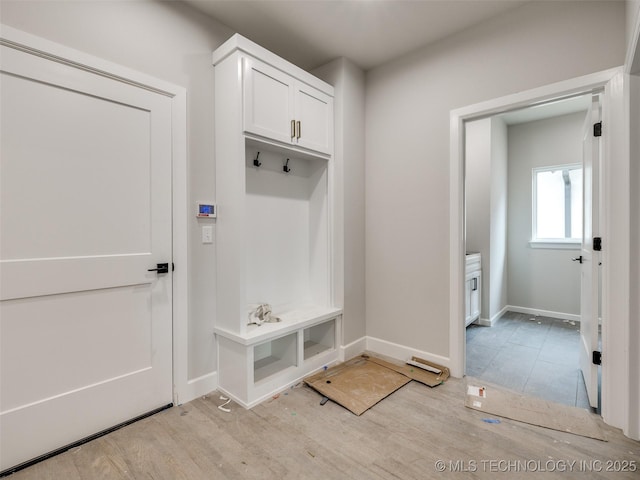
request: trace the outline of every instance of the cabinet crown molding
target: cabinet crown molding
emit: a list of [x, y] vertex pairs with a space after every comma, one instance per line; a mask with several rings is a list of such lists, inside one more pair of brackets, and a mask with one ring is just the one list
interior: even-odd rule
[[215, 67], [226, 58], [235, 52], [240, 51], [264, 62], [304, 82], [333, 97], [334, 95], [334, 87], [323, 81], [306, 71], [282, 58], [270, 51], [246, 38], [241, 35], [236, 33], [213, 52], [212, 62]]

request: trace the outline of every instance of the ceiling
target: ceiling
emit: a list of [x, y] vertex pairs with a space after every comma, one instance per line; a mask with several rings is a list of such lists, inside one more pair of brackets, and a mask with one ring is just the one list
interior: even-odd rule
[[[182, 0], [248, 38], [306, 70], [311, 70], [341, 56], [347, 57], [366, 71], [428, 44], [432, 43], [522, 5], [530, 0]], [[501, 114], [508, 126], [587, 110], [591, 96], [586, 95], [550, 102]]]
[[197, 9], [213, 17], [230, 28], [306, 70], [310, 70], [341, 56], [348, 58], [365, 70], [378, 66], [413, 50], [463, 30], [521, 5], [528, 0], [182, 0]]

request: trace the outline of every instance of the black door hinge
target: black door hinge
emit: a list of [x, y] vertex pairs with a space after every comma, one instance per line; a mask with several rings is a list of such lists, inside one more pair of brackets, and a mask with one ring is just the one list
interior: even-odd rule
[[593, 240], [593, 250], [596, 251], [601, 251], [602, 249], [602, 238], [600, 237], [594, 237]]
[[175, 271], [175, 265], [172, 261], [172, 271]]
[[601, 365], [602, 361], [602, 355], [600, 351], [593, 351], [592, 354], [592, 363], [596, 365]]
[[598, 137], [602, 136], [602, 122], [597, 122], [599, 123], [595, 123], [593, 127], [593, 133], [594, 137]]

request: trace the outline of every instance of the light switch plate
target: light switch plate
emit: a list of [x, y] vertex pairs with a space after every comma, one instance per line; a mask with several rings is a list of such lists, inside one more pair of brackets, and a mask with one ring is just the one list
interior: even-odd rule
[[213, 226], [209, 225], [204, 225], [206, 226], [202, 226], [202, 243], [205, 244], [209, 244], [213, 243]]

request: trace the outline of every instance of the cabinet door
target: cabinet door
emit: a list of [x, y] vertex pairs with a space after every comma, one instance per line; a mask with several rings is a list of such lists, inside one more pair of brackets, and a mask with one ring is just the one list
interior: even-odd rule
[[295, 119], [297, 123], [296, 141], [297, 145], [313, 150], [324, 153], [331, 154], [333, 138], [333, 98], [314, 88], [301, 82], [297, 82], [295, 90]]
[[465, 282], [465, 326], [468, 326], [472, 322], [471, 309], [471, 292], [473, 280], [471, 279]]
[[250, 58], [244, 58], [244, 131], [282, 142], [291, 144], [293, 135], [292, 121], [294, 117], [293, 103], [294, 99], [294, 82], [293, 78], [274, 68]]
[[470, 306], [470, 316], [472, 320], [478, 319], [480, 315], [480, 277], [479, 275], [471, 279]]

